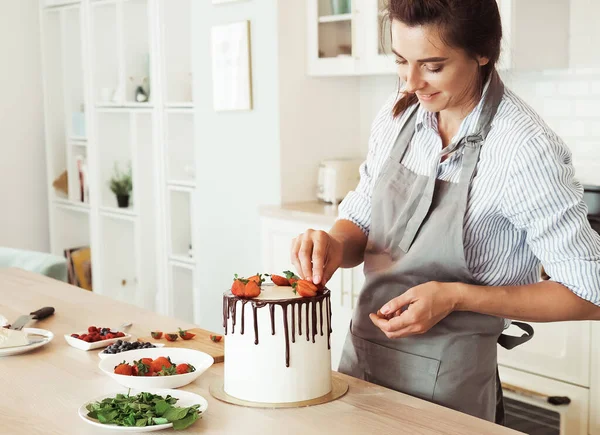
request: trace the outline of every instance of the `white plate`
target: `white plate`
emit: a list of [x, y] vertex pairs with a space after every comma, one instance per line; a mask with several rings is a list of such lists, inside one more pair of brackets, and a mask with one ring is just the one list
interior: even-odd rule
[[32, 328], [23, 328], [22, 331], [30, 334], [34, 334], [41, 335], [44, 337], [43, 341], [29, 345], [6, 348], [0, 349], [0, 357], [4, 356], [15, 355], [25, 353], [45, 345], [49, 343], [54, 338], [54, 334], [50, 331], [42, 329]]
[[[178, 388], [186, 385], [194, 381], [215, 362], [213, 357], [203, 352], [191, 349], [166, 347], [164, 348], [157, 348], [134, 350], [119, 354], [111, 355], [101, 360], [98, 367], [106, 374], [123, 386], [136, 389], [161, 388]], [[135, 360], [139, 360], [143, 358], [150, 358], [155, 359], [161, 356], [169, 357], [174, 364], [188, 363], [194, 366], [196, 370], [190, 373], [167, 376], [155, 376], [149, 377], [120, 375], [114, 373], [114, 368], [124, 361], [131, 364]]]
[[[106, 347], [110, 345], [119, 340], [128, 341], [131, 339], [132, 335], [124, 333], [126, 334], [122, 337], [98, 341], [93, 343], [89, 343], [77, 338], [71, 337], [71, 334], [65, 334], [64, 337], [68, 344], [78, 349], [86, 351]], [[80, 335], [87, 333], [87, 331], [83, 332], [76, 332]]]
[[[107, 398], [115, 397], [118, 393], [127, 394], [128, 390], [121, 390], [114, 393], [101, 396], [87, 402], [82, 405], [78, 411], [79, 416], [86, 422], [94, 426], [114, 431], [131, 432], [148, 432], [157, 431], [172, 427], [172, 423], [142, 427], [131, 427], [119, 426], [112, 424], [103, 424], [98, 421], [87, 416], [88, 412], [86, 406], [90, 403], [97, 402]], [[142, 390], [130, 390], [129, 395], [135, 395], [143, 391], [153, 394], [157, 394], [165, 397], [168, 395], [179, 399], [174, 406], [181, 407], [187, 407], [199, 404], [200, 418], [208, 407], [208, 403], [205, 398], [197, 394], [181, 390], [163, 389], [144, 389]], [[197, 421], [190, 427], [192, 428], [198, 423]]]
[[[126, 351], [115, 354], [111, 354], [103, 353], [105, 351], [103, 350], [98, 354], [101, 359], [104, 359], [110, 356], [115, 355], [122, 355], [127, 352], [131, 352], [131, 349], [130, 351]], [[165, 346], [165, 344], [163, 343], [151, 343], [154, 344], [155, 348], [161, 348]], [[134, 349], [137, 350], [141, 350], [139, 349]]]

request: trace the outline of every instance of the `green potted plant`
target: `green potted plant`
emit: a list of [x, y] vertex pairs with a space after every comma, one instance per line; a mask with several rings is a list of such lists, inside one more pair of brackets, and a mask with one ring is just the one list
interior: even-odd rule
[[127, 208], [129, 205], [129, 201], [132, 190], [132, 175], [131, 164], [126, 171], [121, 171], [117, 162], [114, 167], [113, 175], [110, 180], [109, 185], [112, 192], [116, 195], [117, 199], [118, 207], [123, 208]]

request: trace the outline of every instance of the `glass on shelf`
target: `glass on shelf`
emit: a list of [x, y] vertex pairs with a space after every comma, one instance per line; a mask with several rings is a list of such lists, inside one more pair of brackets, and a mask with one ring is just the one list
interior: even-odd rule
[[351, 13], [351, 0], [330, 0], [331, 2], [331, 7], [332, 15], [338, 15]]
[[322, 17], [340, 15], [351, 14], [352, 10], [352, 0], [319, 0], [318, 8], [319, 12], [319, 17]]

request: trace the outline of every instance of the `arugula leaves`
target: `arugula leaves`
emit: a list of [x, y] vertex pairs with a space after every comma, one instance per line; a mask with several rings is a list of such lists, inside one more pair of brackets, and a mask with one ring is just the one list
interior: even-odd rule
[[99, 402], [94, 402], [87, 405], [88, 417], [96, 419], [103, 424], [115, 424], [119, 426], [140, 427], [172, 423], [175, 430], [184, 430], [201, 417], [200, 404], [185, 408], [172, 406], [179, 400], [169, 395], [165, 397], [147, 392], [143, 392], [133, 396], [118, 393], [115, 398], [106, 398]]

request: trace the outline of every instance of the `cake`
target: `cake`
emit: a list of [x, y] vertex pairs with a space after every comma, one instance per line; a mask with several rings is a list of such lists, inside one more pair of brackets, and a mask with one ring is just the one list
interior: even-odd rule
[[304, 297], [291, 286], [263, 285], [259, 295], [251, 298], [237, 296], [228, 290], [223, 297], [223, 324], [225, 329], [224, 390], [228, 395], [246, 401], [264, 403], [286, 403], [310, 400], [326, 395], [331, 391], [331, 354], [330, 349], [331, 315], [330, 292], [326, 288], [311, 297]]
[[0, 349], [4, 348], [24, 346], [29, 345], [30, 343], [25, 332], [17, 330], [8, 329], [0, 326]]

